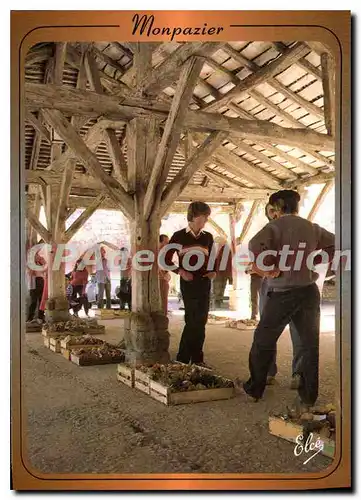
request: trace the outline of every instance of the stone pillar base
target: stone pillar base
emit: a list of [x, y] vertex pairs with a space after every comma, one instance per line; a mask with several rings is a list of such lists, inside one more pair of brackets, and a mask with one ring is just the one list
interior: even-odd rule
[[160, 312], [150, 313], [144, 313], [132, 312], [124, 321], [124, 338], [126, 345], [126, 358], [127, 362], [141, 364], [167, 363], [170, 361], [169, 350], [168, 318]]
[[47, 300], [46, 304], [45, 319], [47, 323], [64, 322], [68, 321], [70, 318], [68, 300], [62, 297], [54, 297]]

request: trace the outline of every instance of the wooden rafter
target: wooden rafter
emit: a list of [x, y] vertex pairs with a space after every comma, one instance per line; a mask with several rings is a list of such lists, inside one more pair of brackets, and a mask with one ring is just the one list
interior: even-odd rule
[[325, 183], [325, 184], [321, 190], [314, 203], [307, 217], [308, 221], [313, 221], [320, 207], [334, 184], [334, 180], [330, 180]]
[[174, 201], [175, 201], [191, 179], [200, 166], [204, 163], [221, 144], [228, 135], [224, 132], [214, 132], [208, 137], [200, 147], [196, 149], [193, 155], [189, 159], [170, 184], [164, 191], [162, 196], [161, 213], [165, 213]]
[[211, 55], [223, 45], [215, 42], [195, 42], [182, 45], [167, 57], [157, 68], [153, 69], [147, 80], [145, 78], [141, 87], [146, 94], [155, 94], [176, 81], [184, 63], [191, 57], [195, 55], [207, 57]]
[[103, 193], [98, 196], [94, 200], [91, 205], [86, 208], [82, 213], [72, 224], [66, 231], [64, 237], [65, 235], [65, 242], [69, 242], [70, 240], [76, 233], [93, 214], [99, 207], [105, 198], [105, 194]]
[[[198, 58], [191, 58], [182, 69], [170, 110], [167, 118], [155, 161], [150, 177], [148, 186], [144, 201], [144, 216], [148, 220], [152, 208], [157, 198], [158, 186], [162, 186], [166, 179], [175, 152], [179, 142], [182, 130], [184, 118], [186, 114], [188, 105], [200, 72], [203, 65], [203, 60]], [[158, 195], [159, 202], [160, 200], [161, 191]]]
[[322, 81], [324, 98], [324, 112], [325, 124], [327, 131], [328, 135], [334, 136], [335, 134], [335, 66], [333, 57], [326, 53], [321, 54]]
[[99, 178], [108, 191], [110, 195], [120, 203], [122, 209], [127, 216], [132, 216], [134, 211], [132, 198], [115, 179], [107, 175], [98, 160], [95, 154], [89, 149], [84, 141], [60, 111], [56, 110], [44, 109], [43, 111], [44, 117], [48, 122], [53, 127], [68, 146], [75, 153], [78, 158], [93, 175]]
[[52, 237], [51, 232], [50, 232], [44, 227], [36, 216], [32, 211], [28, 209], [26, 215], [26, 217], [29, 222], [34, 229], [41, 237], [46, 243], [50, 243], [52, 239]]
[[55, 53], [54, 76], [54, 84], [59, 85], [61, 85], [63, 81], [63, 74], [65, 61], [66, 57], [67, 43], [65, 42], [58, 42], [55, 46]]
[[237, 245], [241, 245], [243, 242], [250, 228], [253, 218], [257, 211], [261, 203], [261, 200], [255, 200], [253, 203], [250, 211], [243, 226], [241, 234], [236, 240], [237, 244]]
[[213, 111], [227, 105], [228, 102], [244, 91], [248, 91], [265, 82], [277, 74], [282, 72], [307, 53], [310, 50], [301, 43], [297, 43], [294, 47], [288, 49], [277, 59], [273, 61], [266, 66], [261, 68], [255, 73], [250, 75], [241, 81], [218, 101], [210, 103], [206, 108], [209, 111]]
[[227, 240], [228, 240], [228, 236], [226, 232], [215, 222], [215, 220], [210, 217], [209, 217], [207, 222], [208, 222], [219, 235]]
[[36, 118], [34, 114], [29, 112], [28, 110], [25, 110], [25, 118], [28, 123], [33, 126], [33, 127], [45, 141], [49, 144], [51, 144], [51, 140], [49, 131], [48, 130], [42, 123], [38, 118]]

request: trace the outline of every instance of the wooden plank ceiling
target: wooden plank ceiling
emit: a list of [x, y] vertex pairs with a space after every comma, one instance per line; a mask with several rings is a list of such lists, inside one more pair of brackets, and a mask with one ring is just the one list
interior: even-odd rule
[[[320, 54], [311, 49], [306, 43], [294, 42], [240, 42], [218, 43], [211, 51], [205, 42], [199, 46], [204, 62], [188, 109], [221, 114], [227, 117], [269, 122], [287, 128], [307, 129], [326, 135], [323, 83], [325, 76]], [[282, 186], [293, 186], [331, 178], [334, 174], [334, 151], [323, 151], [312, 148], [306, 142], [298, 146], [287, 144], [279, 144], [272, 138], [241, 137], [230, 133], [223, 143], [194, 175], [188, 187], [196, 193], [209, 193], [208, 198], [228, 188], [236, 192], [242, 188], [270, 190], [274, 190]], [[133, 84], [133, 57], [132, 44], [113, 42], [96, 42], [89, 47], [99, 71], [102, 91], [105, 95], [121, 96], [122, 90]], [[44, 170], [51, 162], [50, 129], [42, 119], [41, 112], [37, 112], [25, 120], [25, 168], [29, 170]], [[26, 56], [25, 83], [55, 83], [47, 79], [48, 69], [55, 56], [56, 43], [35, 45]], [[171, 182], [184, 165], [186, 152], [203, 142], [205, 137], [202, 133], [183, 130], [180, 145], [174, 156], [165, 184]], [[76, 88], [78, 79], [81, 44], [67, 43], [65, 50], [65, 60], [62, 78], [63, 88]], [[176, 51], [185, 50], [186, 43], [151, 43], [153, 70], [161, 66], [166, 70], [170, 55]], [[144, 88], [157, 92], [165, 103], [170, 102], [175, 91], [178, 75], [165, 79], [160, 92], [158, 82], [152, 82], [151, 72]], [[109, 153], [109, 145], [104, 140], [94, 152], [107, 175], [113, 175], [113, 159]], [[115, 138], [127, 160], [126, 125], [121, 123], [115, 130]], [[79, 130], [84, 139], [89, 129], [97, 122], [96, 118], [90, 118]], [[77, 162], [74, 175], [87, 173], [83, 164]], [[73, 186], [70, 196], [82, 194], [79, 187]], [[64, 142], [61, 151], [67, 151]], [[93, 91], [88, 82], [86, 88]]]

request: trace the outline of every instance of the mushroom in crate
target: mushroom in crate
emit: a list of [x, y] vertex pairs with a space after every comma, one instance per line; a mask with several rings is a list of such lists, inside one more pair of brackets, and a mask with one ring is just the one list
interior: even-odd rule
[[125, 351], [109, 344], [105, 343], [100, 346], [92, 346], [88, 348], [84, 348], [84, 346], [80, 348], [76, 348], [71, 350], [70, 359], [73, 362], [81, 366], [97, 365], [104, 364], [123, 363], [125, 360]]
[[69, 360], [72, 349], [78, 349], [82, 348], [84, 349], [88, 349], [92, 348], [96, 346], [101, 346], [105, 342], [97, 338], [88, 334], [86, 335], [77, 336], [69, 335], [60, 341], [60, 350], [64, 357]]

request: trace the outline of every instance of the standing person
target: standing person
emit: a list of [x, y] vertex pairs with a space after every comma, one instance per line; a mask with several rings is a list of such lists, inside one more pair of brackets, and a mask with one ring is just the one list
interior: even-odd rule
[[222, 307], [223, 302], [224, 298], [225, 289], [228, 281], [230, 285], [233, 283], [232, 272], [232, 253], [230, 248], [225, 238], [219, 238], [217, 242], [219, 246], [216, 258], [215, 265], [216, 276], [213, 282], [213, 289], [214, 295], [215, 307], [218, 308]]
[[[204, 364], [203, 346], [205, 338], [205, 327], [208, 318], [211, 284], [211, 280], [215, 278], [216, 273], [207, 267], [215, 267], [207, 264], [213, 247], [213, 235], [203, 229], [211, 213], [210, 207], [205, 202], [194, 202], [189, 205], [187, 215], [188, 227], [174, 233], [169, 244], [178, 244], [181, 248], [177, 252], [179, 260], [179, 266], [173, 271], [180, 275], [180, 284], [185, 310], [185, 325], [182, 335], [177, 356], [177, 360], [184, 363]], [[168, 266], [174, 266], [172, 259], [176, 249], [171, 249], [166, 252], [165, 261]]]
[[[301, 341], [301, 357], [299, 395], [299, 403], [304, 407], [313, 406], [318, 398], [320, 306], [320, 294], [316, 284], [317, 274], [307, 261], [309, 255], [314, 252], [324, 250], [332, 259], [335, 248], [335, 235], [298, 215], [300, 197], [297, 192], [290, 190], [281, 190], [270, 196], [269, 203], [274, 208], [277, 219], [271, 221], [250, 240], [249, 249], [254, 255], [258, 267], [262, 267], [256, 258], [264, 252], [276, 252], [279, 271], [276, 277], [268, 281], [268, 298], [261, 315], [260, 321], [254, 333], [254, 338], [249, 357], [250, 378], [243, 385], [236, 379], [236, 386], [255, 400], [261, 399], [264, 391], [270, 366], [276, 350], [277, 341], [287, 324], [294, 322]], [[265, 258], [263, 267], [271, 261]], [[304, 244], [300, 253], [300, 243]], [[283, 261], [287, 254], [287, 260]]]
[[[28, 310], [27, 322], [33, 322], [35, 321], [41, 323], [44, 321], [44, 310], [40, 310], [41, 301], [43, 293], [44, 287], [44, 278], [47, 272], [45, 265], [46, 264], [45, 260], [38, 251], [35, 255], [34, 261], [37, 266], [43, 266], [43, 270], [36, 270], [27, 268], [30, 296], [30, 302]], [[35, 319], [35, 314], [37, 314], [37, 319]]]
[[[72, 298], [74, 302], [79, 296], [79, 302], [81, 306], [83, 306], [86, 316], [88, 316], [89, 308], [89, 303], [86, 294], [86, 287], [88, 280], [89, 273], [85, 266], [81, 271], [79, 268], [79, 266], [82, 261], [82, 257], [76, 261], [75, 266], [71, 274], [71, 278], [70, 283], [72, 287]], [[75, 315], [78, 316], [78, 310]]]
[[73, 309], [73, 315], [78, 318], [78, 313], [81, 308], [81, 304], [79, 299], [75, 296], [74, 298], [73, 287], [71, 284], [71, 277], [72, 273], [69, 273], [65, 275], [66, 281], [66, 297], [68, 301], [69, 309]]
[[104, 305], [104, 290], [106, 295], [106, 309], [111, 309], [111, 291], [110, 272], [108, 266], [108, 262], [106, 258], [106, 251], [104, 247], [101, 247], [100, 252], [101, 250], [101, 268], [96, 270], [96, 279], [98, 286], [98, 301], [97, 305], [98, 309], [102, 309]]
[[115, 292], [120, 301], [120, 309], [123, 310], [125, 309], [125, 305], [128, 304], [128, 308], [131, 312], [131, 297], [132, 293], [131, 286], [131, 269], [132, 265], [131, 260], [128, 249], [123, 246], [120, 250], [121, 254], [120, 259], [121, 259], [120, 266], [120, 285], [118, 291]]
[[93, 303], [97, 302], [97, 288], [96, 279], [95, 275], [91, 274], [90, 279], [87, 284], [85, 290], [85, 294], [86, 294], [89, 305], [89, 309], [91, 309]]
[[[163, 311], [166, 317], [168, 313], [168, 301], [169, 287], [169, 283], [171, 279], [169, 271], [166, 270], [159, 267], [158, 273], [159, 275], [159, 283], [161, 299]], [[159, 250], [160, 250], [169, 243], [169, 239], [167, 235], [161, 233], [159, 240]]]

